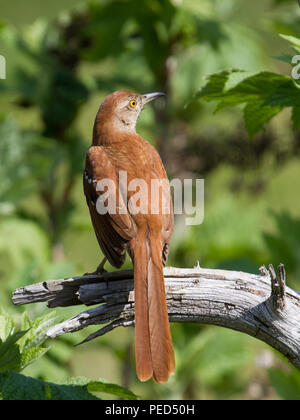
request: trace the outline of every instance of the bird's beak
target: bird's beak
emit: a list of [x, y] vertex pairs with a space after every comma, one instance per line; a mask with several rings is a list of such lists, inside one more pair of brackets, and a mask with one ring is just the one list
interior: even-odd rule
[[161, 92], [153, 92], [155, 93], [150, 93], [142, 95], [143, 99], [143, 104], [145, 104], [159, 97], [164, 96], [165, 96], [165, 93]]

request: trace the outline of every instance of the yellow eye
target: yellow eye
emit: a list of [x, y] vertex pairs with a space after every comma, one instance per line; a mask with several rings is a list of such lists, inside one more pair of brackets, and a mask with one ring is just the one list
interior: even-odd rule
[[137, 104], [136, 100], [131, 100], [130, 102], [130, 106], [133, 108], [135, 108]]

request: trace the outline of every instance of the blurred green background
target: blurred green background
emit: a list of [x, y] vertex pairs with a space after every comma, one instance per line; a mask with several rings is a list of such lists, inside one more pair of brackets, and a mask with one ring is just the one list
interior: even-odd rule
[[[240, 109], [227, 109], [214, 115], [214, 106], [197, 100], [187, 106], [204, 82], [204, 75], [230, 68], [260, 71], [266, 70], [290, 75], [290, 66], [273, 58], [288, 52], [288, 44], [277, 33], [300, 36], [300, 10], [296, 1], [253, 0], [249, 2], [240, 0], [142, 0], [88, 1], [55, 0], [44, 2], [33, 0], [22, 2], [0, 0], [0, 54], [6, 57], [7, 78], [0, 83], [0, 306], [18, 319], [25, 308], [13, 308], [10, 294], [15, 288], [40, 281], [76, 275], [94, 270], [102, 257], [93, 232], [82, 188], [82, 174], [85, 153], [90, 144], [95, 115], [103, 98], [116, 89], [128, 89], [138, 92], [165, 91], [168, 99], [149, 106], [141, 115], [137, 131], [157, 147], [163, 159], [170, 178], [205, 178], [205, 220], [201, 226], [186, 226], [182, 217], [177, 216], [168, 265], [192, 267], [199, 261], [203, 267], [235, 269], [257, 273], [260, 265], [283, 262], [286, 266], [289, 286], [300, 289], [300, 132], [292, 132], [289, 109], [281, 113], [260, 133], [251, 140], [244, 127]], [[246, 335], [216, 327], [173, 324], [172, 330], [177, 362], [177, 373], [167, 384], [139, 383], [135, 374], [133, 343], [135, 331], [119, 329], [93, 342], [77, 347], [72, 347], [87, 335], [87, 330], [52, 341], [50, 352], [26, 370], [25, 374], [55, 382], [77, 375], [93, 378], [101, 377], [129, 388], [144, 399], [261, 399], [300, 398], [300, 375], [268, 346]], [[26, 308], [32, 318], [49, 312], [43, 303]], [[56, 310], [58, 320], [65, 319], [83, 308]]]

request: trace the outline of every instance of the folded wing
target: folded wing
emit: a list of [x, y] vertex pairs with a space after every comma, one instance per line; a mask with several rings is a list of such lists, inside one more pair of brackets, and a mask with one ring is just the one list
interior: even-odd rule
[[[92, 221], [98, 242], [102, 251], [110, 263], [114, 266], [118, 268], [122, 266], [124, 262], [129, 241], [135, 237], [137, 232], [137, 228], [127, 209], [126, 197], [122, 196], [119, 190], [119, 182], [118, 175], [115, 168], [112, 164], [104, 149], [100, 146], [92, 146], [89, 150], [86, 157], [86, 164], [83, 179], [84, 190]], [[102, 204], [97, 200], [102, 200], [106, 207], [111, 202], [115, 208], [104, 214], [99, 214], [99, 204]], [[105, 184], [109, 184], [110, 187], [102, 189]]]

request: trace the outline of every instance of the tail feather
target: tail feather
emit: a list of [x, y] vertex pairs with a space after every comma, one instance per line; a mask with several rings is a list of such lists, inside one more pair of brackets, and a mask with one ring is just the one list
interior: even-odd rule
[[135, 345], [136, 365], [137, 375], [141, 381], [145, 381], [151, 378], [153, 374], [151, 355], [150, 337], [149, 330], [148, 293], [148, 285], [147, 264], [148, 258], [146, 244], [142, 242], [135, 247], [134, 256], [134, 279], [135, 301]]
[[161, 241], [150, 235], [149, 242], [140, 243], [136, 248], [134, 258], [134, 271], [135, 291], [136, 347], [137, 373], [140, 380], [146, 380], [152, 377], [157, 383], [163, 383], [167, 381], [170, 374], [174, 373], [175, 367], [175, 360], [169, 324], [163, 273]]

